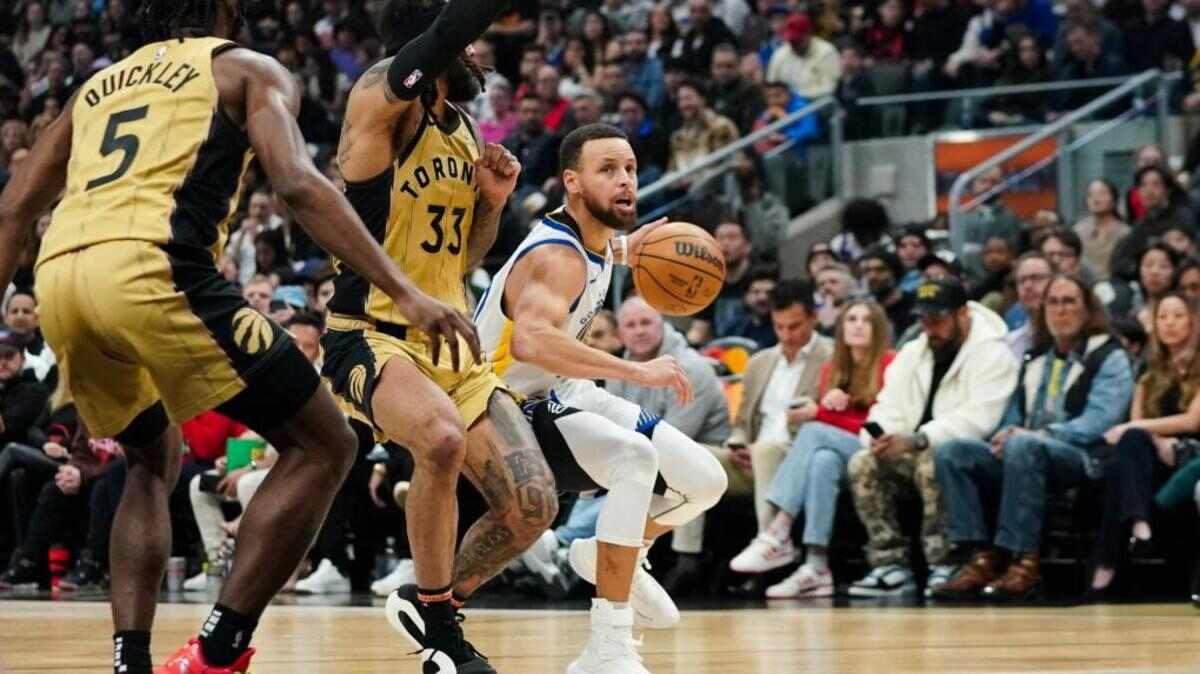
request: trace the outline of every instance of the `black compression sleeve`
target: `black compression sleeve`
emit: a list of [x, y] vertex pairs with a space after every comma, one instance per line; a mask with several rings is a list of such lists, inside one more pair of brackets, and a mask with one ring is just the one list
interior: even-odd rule
[[484, 33], [503, 9], [509, 5], [508, 0], [451, 0], [438, 16], [430, 28], [407, 44], [397, 53], [388, 69], [388, 83], [394, 95], [404, 100], [415, 100], [427, 85], [441, 75], [461, 53], [469, 45]]

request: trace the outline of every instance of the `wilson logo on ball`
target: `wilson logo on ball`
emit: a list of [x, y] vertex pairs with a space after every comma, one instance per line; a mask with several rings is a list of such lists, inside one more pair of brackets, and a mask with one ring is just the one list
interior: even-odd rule
[[724, 262], [713, 255], [710, 251], [703, 247], [689, 241], [674, 241], [675, 253], [682, 258], [694, 258], [709, 264], [724, 274]]

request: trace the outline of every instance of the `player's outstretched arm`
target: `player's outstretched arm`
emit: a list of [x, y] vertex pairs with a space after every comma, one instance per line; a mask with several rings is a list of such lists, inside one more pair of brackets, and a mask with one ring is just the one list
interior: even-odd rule
[[421, 292], [397, 266], [371, 236], [348, 201], [313, 165], [296, 120], [300, 102], [299, 92], [291, 75], [277, 62], [245, 50], [236, 50], [221, 57], [225, 67], [239, 68], [244, 75], [244, 97], [245, 127], [251, 143], [272, 184], [298, 222], [319, 245], [389, 295], [408, 319], [433, 339], [435, 363], [440, 351], [439, 339], [448, 340], [455, 369], [459, 365], [458, 336], [465, 337], [477, 363], [479, 359], [478, 339], [473, 325], [463, 314]]
[[625, 360], [586, 345], [564, 332], [571, 306], [587, 283], [585, 263], [573, 248], [552, 245], [541, 247], [529, 254], [516, 266], [507, 282], [508, 288], [515, 289], [510, 311], [514, 326], [510, 348], [515, 359], [567, 378], [588, 379], [615, 379], [651, 387], [674, 389], [680, 405], [691, 400], [691, 387], [685, 372], [675, 359], [669, 356], [642, 363]]
[[393, 141], [397, 124], [411, 103], [455, 61], [471, 43], [480, 38], [495, 19], [509, 4], [508, 0], [451, 0], [427, 30], [409, 42], [394, 55], [379, 62], [365, 72], [352, 89], [348, 101], [338, 153], [339, 165], [347, 180], [358, 181], [370, 179], [387, 169], [394, 157]]
[[24, 250], [29, 237], [33, 232], [38, 218], [60, 194], [64, 188], [72, 141], [74, 95], [57, 119], [43, 131], [34, 145], [21, 170], [13, 175], [0, 197], [0, 296], [12, 280], [21, 254]]

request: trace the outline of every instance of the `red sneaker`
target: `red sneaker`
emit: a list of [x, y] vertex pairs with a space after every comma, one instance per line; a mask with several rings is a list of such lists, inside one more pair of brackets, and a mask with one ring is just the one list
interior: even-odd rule
[[251, 647], [231, 665], [227, 667], [217, 667], [208, 665], [202, 654], [199, 641], [192, 638], [187, 644], [168, 659], [165, 665], [155, 670], [155, 674], [247, 674], [247, 669], [255, 650]]

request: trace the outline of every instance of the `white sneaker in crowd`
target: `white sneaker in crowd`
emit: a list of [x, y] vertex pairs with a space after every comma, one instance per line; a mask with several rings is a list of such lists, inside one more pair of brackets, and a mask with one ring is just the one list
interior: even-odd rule
[[765, 597], [774, 599], [820, 597], [831, 597], [834, 592], [834, 583], [832, 573], [826, 570], [820, 574], [807, 564], [803, 564], [794, 572], [781, 582], [767, 588]]
[[849, 590], [850, 595], [856, 597], [876, 597], [897, 596], [916, 593], [916, 585], [913, 573], [909, 568], [896, 564], [883, 566], [873, 569], [862, 579], [852, 584]]
[[[680, 613], [675, 603], [666, 591], [648, 571], [649, 563], [645, 560], [650, 549], [643, 547], [639, 553], [638, 565], [633, 580], [630, 597], [630, 606], [634, 612], [639, 625], [652, 629], [668, 629], [675, 626], [680, 621]], [[595, 585], [598, 550], [598, 544], [595, 538], [574, 540], [570, 546], [569, 559], [572, 569], [585, 581]]]
[[194, 576], [185, 580], [182, 586], [183, 591], [188, 592], [206, 592], [209, 586], [208, 581], [209, 576], [207, 572], [202, 571]]
[[296, 583], [295, 592], [302, 594], [324, 594], [347, 593], [351, 592], [351, 585], [349, 579], [341, 575], [336, 566], [328, 559], [323, 559], [316, 570], [306, 578]]
[[641, 642], [632, 638], [633, 612], [631, 607], [616, 609], [608, 601], [597, 598], [593, 600], [590, 616], [591, 622], [591, 633], [583, 654], [569, 665], [567, 674], [651, 674], [643, 665], [641, 656], [638, 652]]
[[780, 541], [766, 533], [760, 533], [745, 549], [730, 561], [730, 568], [735, 572], [750, 574], [759, 574], [786, 566], [796, 561], [797, 557], [797, 552], [791, 540]]
[[415, 567], [412, 559], [401, 559], [394, 569], [386, 576], [372, 583], [371, 588], [372, 593], [377, 597], [386, 598], [394, 591], [403, 585], [416, 584]]

